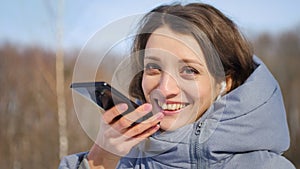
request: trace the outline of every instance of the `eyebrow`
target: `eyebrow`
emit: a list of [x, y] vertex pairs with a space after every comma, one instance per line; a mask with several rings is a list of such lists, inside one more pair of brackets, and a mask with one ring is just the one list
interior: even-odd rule
[[[205, 67], [203, 63], [202, 63], [198, 60], [194, 59], [184, 58], [185, 59], [181, 59], [180, 58], [179, 63], [183, 63], [187, 64], [185, 63], [190, 63], [199, 64], [201, 66]], [[149, 55], [150, 56], [145, 56], [144, 60], [145, 59], [154, 60], [156, 61], [160, 61], [161, 60], [160, 57]]]
[[158, 61], [160, 61], [160, 58], [155, 56], [149, 55], [150, 56], [145, 56], [144, 59], [148, 59]]
[[203, 66], [205, 65], [198, 60], [194, 59], [185, 58], [181, 60], [178, 62], [183, 63], [191, 63], [198, 64], [202, 66]]

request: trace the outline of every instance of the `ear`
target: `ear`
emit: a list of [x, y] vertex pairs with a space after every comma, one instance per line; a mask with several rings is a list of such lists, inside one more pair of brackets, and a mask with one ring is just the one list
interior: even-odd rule
[[226, 76], [226, 93], [230, 92], [232, 85], [232, 80], [231, 76], [227, 75], [229, 76]]

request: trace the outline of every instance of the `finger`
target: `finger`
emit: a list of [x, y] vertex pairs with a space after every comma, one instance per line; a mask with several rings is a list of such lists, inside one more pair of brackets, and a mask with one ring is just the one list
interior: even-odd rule
[[157, 114], [148, 119], [141, 123], [135, 125], [129, 128], [124, 134], [127, 138], [136, 137], [140, 135], [146, 131], [156, 126], [163, 118], [164, 117], [163, 113], [157, 113]]
[[109, 139], [111, 147], [112, 148], [114, 152], [120, 155], [126, 155], [132, 148], [133, 147], [153, 134], [157, 131], [159, 130], [160, 126], [161, 125], [157, 124], [156, 125], [148, 129], [142, 133], [135, 137], [131, 138], [125, 137], [123, 134], [122, 137], [114, 138]]
[[147, 138], [153, 134], [157, 131], [159, 130], [160, 126], [161, 125], [157, 124], [153, 126], [142, 133], [131, 138], [128, 140], [136, 140], [136, 142], [139, 142]]
[[120, 117], [123, 115], [120, 115], [128, 109], [128, 108], [127, 104], [123, 103], [119, 104], [108, 110], [104, 113], [102, 117], [107, 124], [110, 124], [114, 122], [114, 119], [118, 118], [116, 117]]
[[123, 128], [123, 131], [119, 131], [114, 127], [112, 127], [105, 132], [105, 137], [108, 138], [114, 138], [121, 137], [122, 135], [127, 139], [139, 135], [149, 129], [155, 126], [162, 120], [164, 116], [163, 113], [157, 113], [157, 114], [146, 120], [141, 123], [137, 123], [137, 124], [133, 126], [134, 125], [127, 124], [127, 126], [130, 125], [128, 128], [127, 127], [125, 132]]
[[131, 125], [141, 118], [148, 114], [148, 113], [152, 111], [152, 105], [148, 103], [146, 103], [138, 107], [135, 111], [125, 115], [124, 118], [131, 122]]
[[118, 120], [112, 124], [112, 126], [113, 128], [121, 133], [125, 132], [134, 122], [150, 112], [152, 109], [152, 105], [147, 103], [139, 107], [134, 111], [122, 117]]
[[155, 124], [157, 125], [150, 127], [152, 128], [149, 128], [142, 133], [139, 133], [141, 134], [135, 136], [135, 137], [128, 138], [125, 140], [125, 144], [129, 147], [132, 147], [138, 144], [142, 141], [149, 137], [159, 130], [160, 129], [160, 125], [159, 124]]

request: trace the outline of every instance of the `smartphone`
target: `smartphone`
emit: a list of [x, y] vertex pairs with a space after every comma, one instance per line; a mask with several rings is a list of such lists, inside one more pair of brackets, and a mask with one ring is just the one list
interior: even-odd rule
[[[128, 109], [115, 119], [116, 120], [125, 115], [135, 110], [139, 105], [134, 102], [128, 98], [120, 92], [105, 82], [84, 82], [80, 83], [72, 83], [70, 87], [81, 95], [88, 99], [92, 101], [103, 109], [108, 110], [114, 106], [120, 103], [125, 103], [128, 105]], [[149, 113], [139, 119], [132, 124], [133, 125], [137, 124], [147, 119], [152, 116], [152, 112], [149, 112]]]
[[128, 106], [128, 110], [124, 113], [130, 112], [136, 109], [139, 105], [134, 102], [117, 90], [109, 85], [108, 83], [104, 82], [83, 82], [81, 83], [72, 83], [70, 87], [77, 92], [87, 98], [90, 99], [104, 110], [108, 110], [112, 108], [114, 106], [120, 103], [126, 103]]
[[[105, 82], [84, 82], [80, 83], [72, 83], [70, 87], [71, 88], [86, 98], [93, 101], [96, 104], [102, 108], [102, 109], [107, 110], [111, 109], [114, 106], [120, 103], [125, 103], [128, 105], [128, 109], [119, 116], [118, 116], [113, 120], [116, 120], [125, 115], [135, 110], [139, 105], [134, 102], [117, 90]], [[132, 126], [142, 122], [143, 121], [147, 119], [153, 115], [152, 112], [150, 112], [144, 116], [140, 118], [132, 124]]]

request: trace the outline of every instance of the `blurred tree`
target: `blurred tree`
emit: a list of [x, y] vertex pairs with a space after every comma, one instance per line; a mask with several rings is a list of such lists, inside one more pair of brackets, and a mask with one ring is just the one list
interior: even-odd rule
[[62, 158], [68, 154], [68, 146], [67, 127], [67, 118], [66, 111], [65, 96], [64, 87], [65, 89], [64, 83], [65, 79], [64, 74], [64, 60], [63, 39], [63, 9], [64, 1], [59, 1], [58, 5], [57, 16], [57, 40], [56, 61], [56, 89], [58, 112], [58, 125], [59, 131], [58, 129], [59, 135], [59, 157]]
[[[57, 168], [59, 161], [59, 142], [57, 106], [58, 106], [56, 94], [56, 67], [55, 52], [36, 47], [21, 47], [6, 43], [0, 46], [0, 138], [1, 142], [0, 149], [0, 163], [2, 168]], [[265, 33], [253, 40], [254, 49], [256, 54], [263, 59], [280, 83], [284, 98], [286, 107], [291, 136], [291, 148], [284, 154], [299, 168], [300, 166], [300, 146], [296, 144], [300, 139], [300, 117], [299, 113], [300, 107], [300, 89], [300, 73], [298, 64], [300, 60], [300, 37], [298, 31], [288, 31], [278, 35], [272, 35]], [[89, 150], [92, 141], [83, 130], [77, 118], [73, 103], [70, 86], [73, 70], [79, 50], [64, 52], [65, 56], [63, 73], [64, 77], [65, 99], [67, 123], [67, 136], [69, 140], [69, 147], [68, 154]], [[102, 67], [97, 74], [99, 79], [106, 78], [107, 73], [103, 72], [106, 68]], [[98, 120], [91, 117], [86, 117], [93, 128], [93, 123]], [[111, 68], [109, 59], [103, 65]], [[110, 61], [118, 66], [117, 60]], [[90, 69], [88, 64], [85, 69]]]
[[300, 138], [300, 76], [300, 69], [299, 65], [300, 61], [300, 35], [298, 31], [288, 31], [279, 35], [273, 36], [269, 34], [265, 33], [257, 37], [253, 42], [256, 54], [263, 59], [273, 73], [275, 77], [278, 81], [281, 87], [285, 103], [290, 130], [291, 138], [291, 146], [289, 150], [285, 155], [290, 159], [299, 167], [300, 165], [300, 147], [296, 145]]

